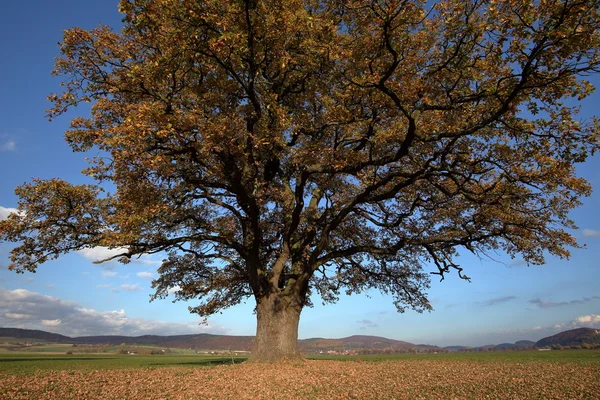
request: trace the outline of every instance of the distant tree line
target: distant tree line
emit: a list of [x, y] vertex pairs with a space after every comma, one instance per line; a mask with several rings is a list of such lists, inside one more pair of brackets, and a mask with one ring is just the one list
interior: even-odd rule
[[432, 348], [396, 348], [374, 349], [362, 349], [355, 352], [360, 355], [366, 355], [389, 354], [403, 354], [414, 353], [425, 354], [442, 353], [446, 353], [450, 352], [447, 349], [430, 347]]
[[600, 349], [600, 343], [582, 343], [578, 344], [564, 345], [557, 344], [553, 344], [551, 347], [552, 350], [559, 350], [580, 349]]
[[[543, 349], [548, 347], [542, 347], [533, 346], [531, 347], [508, 347], [504, 348], [488, 347], [483, 347], [467, 348], [457, 349], [456, 352], [504, 352], [527, 351]], [[583, 349], [600, 349], [600, 343], [580, 343], [578, 344], [572, 344], [568, 345], [554, 344], [550, 346], [549, 348], [553, 350], [560, 350]]]

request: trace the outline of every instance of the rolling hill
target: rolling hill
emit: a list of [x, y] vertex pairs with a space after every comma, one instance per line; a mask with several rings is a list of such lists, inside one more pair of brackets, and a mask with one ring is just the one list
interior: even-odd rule
[[515, 350], [530, 349], [535, 347], [536, 343], [536, 342], [531, 341], [527, 340], [521, 340], [514, 343], [503, 343], [495, 346], [496, 351], [497, 350], [508, 350], [510, 349]]
[[337, 339], [312, 338], [299, 341], [300, 351], [307, 353], [316, 353], [322, 351], [336, 351], [340, 352], [347, 351], [363, 351], [384, 352], [388, 351], [393, 352], [422, 352], [443, 350], [436, 346], [417, 344], [375, 336], [359, 335], [354, 335], [348, 337]]
[[[172, 348], [178, 348], [200, 350], [233, 350], [250, 351], [254, 340], [254, 336], [237, 336], [202, 334], [164, 336], [148, 335], [134, 337], [126, 336], [102, 336], [70, 337], [42, 331], [12, 328], [0, 328], [0, 337], [14, 338], [24, 340], [29, 339], [44, 340], [59, 343], [120, 345], [121, 344], [154, 346]], [[374, 336], [356, 335], [339, 339], [314, 338], [299, 340], [300, 351], [306, 353], [314, 353], [332, 351], [342, 352], [354, 350], [380, 352], [388, 351], [393, 352], [432, 352], [442, 349], [438, 347], [426, 345], [416, 345], [411, 343]]]
[[73, 339], [69, 337], [62, 335], [39, 330], [24, 329], [14, 328], [0, 328], [0, 337], [4, 338], [27, 339], [43, 340], [44, 341], [62, 343], [73, 343]]
[[493, 345], [493, 344], [475, 347], [463, 346], [447, 346], [443, 348], [446, 350], [452, 352], [475, 351], [496, 351], [517, 350], [534, 349], [536, 342], [531, 341], [527, 340], [521, 340], [514, 343], [502, 343], [497, 345]]
[[[417, 344], [375, 336], [357, 335], [337, 339], [315, 338], [299, 340], [300, 351], [304, 353], [316, 353], [332, 351], [339, 352], [354, 351], [380, 353], [387, 352], [426, 352], [445, 351], [518, 350], [547, 347], [554, 345], [569, 346], [580, 345], [584, 343], [600, 345], [600, 329], [578, 328], [547, 337], [535, 342], [523, 340], [512, 343], [506, 343], [476, 347], [456, 346], [448, 346], [444, 348], [429, 345]], [[49, 342], [74, 344], [139, 345], [199, 350], [211, 350], [222, 351], [227, 350], [250, 351], [254, 340], [254, 336], [238, 336], [203, 334], [179, 335], [166, 336], [148, 335], [134, 337], [128, 336], [99, 336], [71, 337], [39, 330], [11, 328], [0, 328], [0, 338], [5, 338], [25, 340], [41, 340]]]
[[573, 346], [580, 345], [584, 343], [593, 344], [600, 344], [600, 329], [584, 328], [579, 328], [562, 332], [555, 335], [543, 338], [536, 343], [536, 347], [546, 347], [554, 345], [569, 346]]

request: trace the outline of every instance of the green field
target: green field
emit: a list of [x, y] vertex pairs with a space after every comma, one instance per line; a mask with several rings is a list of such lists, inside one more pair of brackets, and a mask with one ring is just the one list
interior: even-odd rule
[[[41, 370], [53, 370], [57, 371], [74, 370], [101, 370], [131, 368], [194, 367], [207, 367], [225, 364], [242, 363], [247, 357], [223, 355], [191, 354], [139, 355], [104, 354], [46, 354], [39, 352], [5, 352], [0, 354], [0, 373], [14, 373], [18, 374], [31, 373]], [[573, 363], [577, 364], [600, 363], [600, 350], [566, 350], [564, 351], [548, 351], [544, 352], [534, 351], [509, 352], [467, 353], [420, 354], [373, 355], [353, 356], [307, 356], [306, 359], [317, 360], [359, 361], [377, 362], [381, 361], [422, 360], [455, 362], [459, 361], [482, 362], [488, 363], [503, 362], [523, 363], [534, 362]], [[50, 351], [55, 351], [54, 347], [49, 347]]]
[[132, 355], [110, 354], [55, 354], [6, 352], [0, 354], [0, 373], [9, 373], [24, 374], [31, 373], [41, 370], [52, 370], [56, 371], [73, 370], [103, 370], [133, 368], [145, 368], [178, 367], [184, 366], [191, 367], [202, 367], [236, 363], [241, 363], [247, 359], [243, 357], [218, 355], [199, 355], [178, 354], [158, 355]]
[[408, 353], [404, 354], [378, 355], [344, 356], [327, 355], [311, 356], [307, 357], [311, 359], [346, 360], [380, 361], [389, 360], [418, 360], [461, 361], [488, 362], [548, 362], [591, 363], [600, 363], [600, 349], [594, 350], [572, 350], [550, 351], [524, 351], [504, 352], [500, 351], [496, 352], [462, 352], [431, 354], [418, 354]]

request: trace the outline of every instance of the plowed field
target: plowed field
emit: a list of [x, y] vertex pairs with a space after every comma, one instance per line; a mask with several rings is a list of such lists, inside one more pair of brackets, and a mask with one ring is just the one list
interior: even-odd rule
[[402, 360], [371, 362], [358, 361], [307, 360], [302, 362], [267, 365], [246, 364], [224, 365], [208, 368], [173, 367], [108, 370], [42, 370], [29, 374], [0, 374], [0, 400], [15, 399], [141, 399], [145, 400], [162, 399], [562, 399], [600, 399], [600, 364], [595, 362], [586, 364], [535, 362], [492, 362], [421, 360]]

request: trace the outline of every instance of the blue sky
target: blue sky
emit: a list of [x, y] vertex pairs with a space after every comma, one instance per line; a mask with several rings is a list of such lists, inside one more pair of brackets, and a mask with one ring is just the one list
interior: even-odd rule
[[[529, 267], [500, 253], [493, 255], [494, 260], [463, 256], [459, 261], [472, 280], [471, 284], [451, 275], [442, 283], [434, 279], [429, 294], [435, 311], [423, 314], [413, 312], [397, 313], [390, 298], [376, 292], [343, 298], [336, 304], [305, 309], [301, 318], [299, 337], [340, 337], [356, 334], [375, 335], [417, 343], [479, 345], [524, 339], [536, 340], [559, 331], [583, 326], [600, 328], [600, 211], [597, 205], [600, 198], [600, 159], [596, 155], [578, 168], [579, 174], [587, 178], [597, 190], [571, 215], [581, 229], [573, 233], [587, 249], [574, 249], [570, 260], [548, 258], [545, 266]], [[199, 318], [188, 313], [186, 304], [162, 300], [149, 303], [151, 277], [155, 276], [160, 259], [148, 257], [127, 265], [113, 263], [97, 265], [91, 262], [105, 254], [103, 249], [71, 254], [41, 266], [35, 274], [18, 275], [6, 269], [10, 244], [0, 244], [0, 327], [17, 327], [46, 330], [69, 335], [123, 334], [130, 335], [195, 333], [199, 332], [253, 335], [255, 330], [252, 300], [208, 319], [208, 325], [199, 325]], [[59, 79], [50, 76], [63, 29], [75, 26], [91, 28], [101, 23], [113, 26], [121, 24], [116, 0], [97, 1], [59, 0], [50, 2], [35, 0], [3, 4], [0, 16], [1, 53], [0, 76], [0, 218], [4, 218], [17, 203], [13, 188], [34, 178], [58, 177], [78, 184], [87, 180], [78, 172], [85, 166], [84, 155], [73, 153], [62, 138], [74, 113], [58, 118], [51, 123], [44, 118], [45, 109], [50, 108], [45, 96], [59, 90]], [[582, 119], [599, 112], [600, 94], [595, 94], [582, 105]]]

